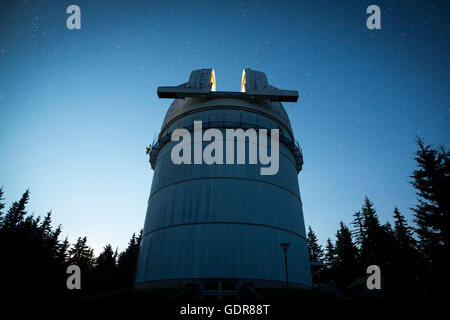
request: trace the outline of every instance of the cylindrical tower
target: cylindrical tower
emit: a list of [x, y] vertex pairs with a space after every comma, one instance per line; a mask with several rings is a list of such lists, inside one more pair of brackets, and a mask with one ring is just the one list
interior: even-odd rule
[[[158, 96], [165, 98], [175, 98], [166, 114], [157, 142], [151, 147], [150, 162], [154, 172], [141, 244], [136, 280], [136, 288], [169, 287], [182, 287], [190, 283], [201, 284], [212, 280], [236, 282], [236, 286], [250, 282], [256, 287], [284, 287], [286, 283], [286, 268], [289, 276], [289, 286], [311, 288], [311, 278], [301, 200], [297, 176], [302, 167], [303, 161], [301, 150], [295, 141], [289, 119], [280, 101], [297, 101], [298, 95], [297, 91], [279, 90], [269, 85], [264, 74], [250, 69], [244, 69], [241, 92], [215, 92], [215, 78], [213, 69], [203, 69], [192, 72], [189, 82], [177, 87], [158, 87]], [[193, 133], [195, 121], [202, 121], [202, 129], [216, 128], [222, 132], [225, 141], [225, 129], [279, 129], [279, 148], [271, 152], [279, 152], [279, 171], [272, 175], [261, 175], [261, 164], [249, 164], [250, 140], [244, 138], [246, 147], [245, 164], [205, 164], [174, 164], [171, 158], [171, 150], [178, 142], [170, 140], [175, 129], [183, 128]], [[282, 245], [288, 244], [285, 257]], [[264, 147], [258, 138], [258, 148]], [[209, 142], [203, 142], [202, 150]]]

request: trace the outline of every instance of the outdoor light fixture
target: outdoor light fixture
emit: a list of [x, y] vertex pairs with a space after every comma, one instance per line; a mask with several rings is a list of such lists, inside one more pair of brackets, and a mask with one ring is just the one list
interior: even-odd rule
[[288, 276], [287, 256], [287, 249], [288, 249], [290, 244], [288, 243], [281, 243], [280, 245], [284, 253], [285, 263], [286, 281], [286, 288], [288, 288], [289, 287]]

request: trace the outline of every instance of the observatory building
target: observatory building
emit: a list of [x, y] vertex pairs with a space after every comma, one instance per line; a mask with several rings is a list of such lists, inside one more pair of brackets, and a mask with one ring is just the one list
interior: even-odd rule
[[[288, 116], [281, 102], [297, 102], [299, 92], [290, 90], [281, 90], [269, 85], [265, 73], [247, 69], [242, 72], [241, 92], [230, 92], [216, 91], [215, 73], [212, 68], [192, 71], [188, 82], [178, 86], [158, 88], [158, 97], [174, 99], [167, 112], [157, 139], [149, 150], [151, 167], [154, 171], [139, 256], [136, 278], [136, 288], [184, 288], [190, 284], [197, 288], [202, 296], [231, 297], [238, 298], [243, 287], [296, 287], [308, 289], [312, 286], [301, 199], [297, 177], [302, 168], [303, 160], [301, 150], [294, 137]], [[203, 129], [216, 128], [225, 134], [226, 129], [266, 129], [270, 133], [272, 129], [279, 129], [279, 147], [270, 151], [279, 153], [279, 171], [274, 175], [260, 175], [260, 164], [249, 164], [250, 139], [244, 138], [246, 163], [222, 164], [190, 163], [175, 164], [171, 157], [173, 147], [180, 142], [171, 140], [175, 129], [185, 129], [194, 135], [194, 122], [201, 121]], [[203, 148], [209, 142], [200, 142]], [[262, 146], [259, 138], [258, 147]]]

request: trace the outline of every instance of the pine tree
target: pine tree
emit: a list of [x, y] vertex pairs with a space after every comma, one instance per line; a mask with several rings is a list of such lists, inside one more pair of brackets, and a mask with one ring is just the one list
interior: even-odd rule
[[417, 140], [418, 148], [415, 159], [418, 167], [413, 173], [411, 183], [417, 189], [418, 204], [413, 208], [418, 238], [418, 247], [422, 256], [420, 278], [424, 286], [426, 294], [435, 295], [439, 295], [440, 291], [448, 286], [442, 281], [447, 278], [446, 262], [448, 253], [448, 237], [450, 196], [450, 153], [442, 147], [437, 149], [423, 143], [420, 138]]
[[46, 237], [52, 234], [51, 217], [51, 211], [49, 211], [42, 222], [41, 223], [39, 227], [39, 230], [44, 237]]
[[103, 253], [102, 251], [96, 260], [95, 270], [95, 274], [96, 290], [107, 290], [117, 286], [116, 278], [117, 266], [117, 251], [113, 251], [112, 246], [109, 244], [104, 247]]
[[428, 145], [426, 146], [420, 138], [417, 142], [419, 148], [415, 157], [418, 167], [413, 173], [411, 184], [417, 189], [418, 203], [414, 209], [415, 221], [419, 227], [416, 230], [418, 234], [420, 247], [422, 252], [428, 259], [432, 261], [437, 258], [435, 254], [440, 255], [442, 251], [448, 250], [448, 226], [449, 222], [450, 192], [450, 153], [443, 148], [437, 150]]
[[68, 259], [68, 250], [70, 246], [67, 236], [64, 241], [58, 244], [56, 249], [55, 260], [59, 265], [64, 266], [65, 266], [66, 262]]
[[70, 264], [78, 265], [82, 270], [86, 272], [92, 269], [94, 265], [95, 261], [93, 251], [94, 250], [87, 245], [87, 237], [82, 237], [84, 238], [79, 237], [76, 242], [69, 250], [68, 255], [69, 255], [68, 262]]
[[87, 237], [79, 237], [76, 242], [68, 251], [68, 265], [76, 265], [80, 268], [81, 274], [81, 287], [84, 292], [92, 292], [96, 288], [93, 284], [93, 271], [95, 263], [95, 257], [94, 259], [93, 249], [87, 245]]
[[140, 243], [142, 236], [142, 229], [138, 237], [133, 233], [132, 237], [129, 242], [127, 249], [120, 254], [118, 259], [118, 263], [119, 283], [122, 288], [131, 288], [134, 286], [135, 274], [136, 269]]
[[332, 242], [330, 238], [328, 238], [326, 242], [324, 257], [324, 265], [320, 270], [319, 276], [320, 278], [320, 283], [326, 283], [330, 281], [334, 281], [336, 278], [336, 254], [335, 247]]
[[341, 221], [340, 223], [340, 227], [336, 234], [336, 244], [335, 248], [336, 256], [336, 269], [337, 275], [336, 282], [342, 287], [344, 287], [354, 280], [359, 276], [361, 270], [358, 265], [357, 258], [357, 249], [352, 240], [352, 236], [351, 232], [347, 226]]
[[362, 216], [361, 211], [358, 211], [353, 214], [354, 219], [352, 223], [353, 227], [352, 234], [354, 236], [356, 243], [356, 245], [360, 248], [362, 244], [364, 237], [364, 226], [363, 228], [364, 221]]
[[[26, 207], [29, 197], [28, 189], [22, 196], [20, 200], [13, 203], [2, 221], [0, 228], [0, 251], [2, 254], [2, 262], [0, 265], [0, 273], [4, 275], [5, 281], [1, 284], [5, 288], [9, 288], [9, 292], [13, 295], [18, 290], [17, 294], [32, 296], [39, 294], [40, 297], [56, 297], [65, 287], [65, 275], [63, 272], [62, 264], [56, 259], [56, 254], [59, 243], [58, 239], [61, 231], [61, 226], [53, 229], [51, 223], [51, 213], [49, 212], [43, 219], [27, 214]], [[25, 293], [23, 288], [26, 288]]]
[[394, 231], [397, 245], [401, 251], [412, 251], [415, 246], [415, 241], [413, 237], [413, 231], [411, 227], [409, 227], [404, 216], [400, 213], [397, 207], [395, 207], [393, 216], [395, 220], [395, 227]]
[[377, 253], [379, 262], [381, 267], [385, 269], [385, 273], [389, 273], [391, 267], [394, 251], [395, 241], [396, 243], [395, 233], [390, 223], [388, 222], [380, 226], [378, 237], [378, 242]]
[[392, 257], [390, 261], [391, 264], [387, 274], [390, 276], [390, 282], [391, 286], [390, 291], [394, 295], [400, 293], [404, 296], [408, 295], [412, 296], [418, 293], [420, 289], [419, 285], [417, 282], [418, 272], [417, 267], [418, 257], [416, 249], [416, 242], [413, 236], [412, 228], [408, 226], [407, 222], [396, 206], [393, 213], [394, 221], [394, 240], [392, 244]]
[[379, 221], [378, 216], [374, 207], [373, 202], [369, 200], [370, 199], [366, 196], [365, 195], [364, 203], [361, 210], [362, 210], [363, 222], [363, 230], [366, 234], [367, 233], [372, 229], [377, 229], [380, 225]]
[[[322, 246], [318, 244], [318, 240], [315, 234], [310, 226], [309, 225], [309, 230], [307, 236], [307, 244], [309, 255], [309, 260], [312, 262], [322, 262], [324, 257], [323, 256], [323, 251]], [[320, 283], [321, 273], [321, 269], [323, 269], [319, 266], [315, 265], [311, 267], [312, 277], [313, 283]]]
[[24, 219], [27, 213], [25, 209], [27, 204], [29, 200], [29, 190], [26, 190], [19, 201], [15, 201], [11, 206], [6, 215], [4, 219], [2, 227], [6, 230], [11, 230], [11, 231], [15, 230]]
[[383, 261], [383, 254], [385, 249], [382, 244], [381, 237], [382, 239], [382, 229], [375, 209], [372, 201], [366, 196], [361, 210], [362, 220], [362, 233], [360, 255], [360, 259], [362, 264], [368, 266], [373, 264], [378, 265]]
[[323, 255], [324, 253], [321, 245], [318, 244], [318, 240], [315, 234], [310, 226], [309, 227], [307, 237], [307, 243], [310, 261], [318, 262], [323, 260]]
[[3, 221], [4, 217], [3, 216], [3, 210], [5, 206], [5, 203], [2, 201], [5, 200], [3, 196], [4, 192], [3, 191], [3, 187], [0, 187], [0, 229], [2, 229]]
[[101, 270], [105, 272], [112, 272], [116, 269], [117, 265], [117, 252], [114, 252], [111, 245], [109, 244], [104, 247], [103, 253], [102, 251], [96, 260], [96, 269]]
[[327, 241], [325, 255], [325, 261], [328, 269], [329, 268], [330, 269], [334, 267], [336, 263], [336, 253], [335, 248], [330, 238], [328, 238]]

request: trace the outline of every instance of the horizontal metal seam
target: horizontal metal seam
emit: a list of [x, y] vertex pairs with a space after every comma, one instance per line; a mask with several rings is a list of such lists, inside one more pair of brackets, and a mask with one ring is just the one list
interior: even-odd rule
[[207, 110], [230, 109], [237, 110], [241, 110], [249, 112], [258, 114], [266, 117], [281, 125], [287, 131], [294, 140], [294, 136], [292, 130], [285, 124], [277, 118], [263, 111], [257, 110], [251, 108], [239, 106], [233, 106], [221, 105], [219, 106], [207, 106], [187, 111], [175, 117], [166, 124], [161, 130], [159, 137], [161, 137], [162, 133], [172, 124], [178, 120], [188, 115], [193, 114]]
[[270, 182], [262, 180], [249, 178], [239, 177], [238, 177], [213, 176], [215, 177], [207, 177], [193, 178], [181, 180], [171, 183], [160, 188], [155, 191], [150, 195], [149, 200], [157, 193], [162, 190], [168, 187], [170, 187], [177, 184], [191, 181], [206, 180], [218, 179], [235, 180], [244, 180], [268, 184], [279, 188], [288, 192], [294, 196], [301, 202], [301, 198], [293, 192], [290, 190], [280, 185]]
[[[154, 282], [171, 281], [197, 281], [220, 280], [242, 280], [244, 279], [250, 281], [265, 281], [273, 283], [279, 283], [285, 285], [285, 280], [277, 280], [265, 278], [253, 278], [243, 277], [245, 278], [229, 277], [190, 277], [188, 278], [165, 278], [150, 280], [146, 280], [135, 283], [141, 285], [143, 285]], [[302, 282], [294, 281], [289, 281], [289, 284], [293, 284], [300, 285], [300, 288], [303, 287], [306, 289], [311, 289], [311, 287], [306, 284]]]
[[[166, 156], [167, 154], [171, 153], [171, 151], [170, 149], [162, 153], [159, 150], [158, 153], [158, 159], [157, 157], [155, 168], [156, 168], [158, 162], [161, 161], [162, 157]], [[292, 158], [291, 160], [287, 154], [280, 150], [278, 150], [280, 155], [284, 156], [293, 166], [295, 170], [296, 169], [296, 165], [294, 161], [293, 163]], [[258, 146], [259, 146], [259, 144], [255, 144]], [[163, 148], [162, 146], [160, 150]], [[227, 141], [226, 139], [225, 141]], [[294, 160], [295, 161], [295, 157]]]
[[306, 238], [296, 232], [283, 228], [269, 225], [253, 223], [243, 222], [220, 221], [219, 221], [216, 221], [212, 222], [195, 222], [189, 223], [179, 224], [168, 226], [158, 228], [143, 234], [142, 238], [143, 238], [152, 233], [155, 232], [168, 229], [173, 228], [184, 226], [194, 225], [209, 224], [227, 224], [248, 225], [262, 227], [270, 228], [290, 233], [295, 235], [306, 241]]

